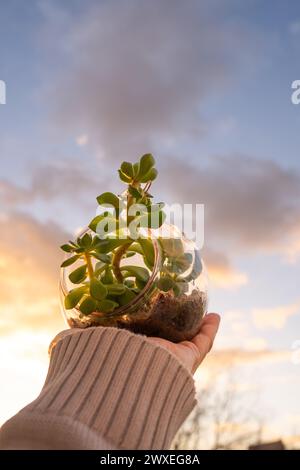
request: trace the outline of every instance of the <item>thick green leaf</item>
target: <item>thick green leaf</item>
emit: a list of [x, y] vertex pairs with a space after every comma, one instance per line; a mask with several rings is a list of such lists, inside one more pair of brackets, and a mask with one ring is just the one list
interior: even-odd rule
[[104, 192], [99, 196], [97, 197], [97, 201], [99, 204], [100, 205], [105, 207], [112, 206], [118, 211], [119, 209], [119, 205], [120, 201], [118, 197], [114, 193], [110, 192]]
[[180, 274], [186, 272], [191, 266], [193, 261], [193, 257], [191, 253], [185, 253], [179, 257], [174, 258], [170, 258], [170, 261], [168, 269], [177, 274]]
[[135, 187], [131, 186], [129, 186], [128, 189], [128, 191], [135, 199], [140, 200], [143, 196]]
[[133, 167], [132, 163], [126, 161], [122, 163], [120, 168], [121, 172], [129, 178], [132, 179], [134, 175], [133, 168]]
[[142, 281], [138, 278], [136, 278], [136, 286], [139, 290], [143, 290], [147, 283], [143, 281]]
[[102, 282], [95, 278], [93, 278], [90, 282], [90, 293], [93, 298], [97, 300], [101, 300], [105, 298], [107, 295], [107, 289], [103, 283], [102, 285]]
[[107, 264], [111, 262], [111, 256], [102, 253], [92, 252], [91, 255], [95, 258], [104, 263]]
[[[97, 216], [89, 223], [89, 228], [96, 233], [97, 233], [102, 236], [110, 233], [116, 230], [118, 226], [118, 223], [116, 218], [110, 214], [106, 215], [102, 214]], [[97, 240], [96, 245], [100, 244]]]
[[133, 164], [133, 168], [134, 178], [137, 179], [135, 178], [139, 175], [140, 167], [140, 163], [138, 162]]
[[92, 242], [91, 248], [93, 249], [97, 249], [98, 244], [102, 244], [101, 243], [102, 240], [96, 235], [95, 235]]
[[91, 297], [89, 296], [82, 301], [79, 307], [80, 310], [83, 314], [88, 315], [96, 311], [97, 307], [97, 301]]
[[81, 239], [79, 245], [84, 248], [86, 249], [90, 248], [90, 247], [92, 243], [92, 237], [89, 233], [85, 233]]
[[139, 163], [139, 172], [138, 176], [140, 181], [142, 176], [143, 177], [148, 174], [150, 170], [154, 167], [155, 163], [155, 160], [152, 154], [146, 154], [142, 156]]
[[155, 168], [152, 168], [148, 173], [139, 179], [139, 180], [141, 183], [145, 183], [150, 181], [154, 181], [157, 178], [158, 172]]
[[197, 279], [201, 273], [203, 269], [203, 266], [199, 250], [195, 250], [193, 264], [191, 272], [186, 276], [184, 276], [185, 281], [189, 282], [190, 281]]
[[108, 253], [112, 251], [116, 248], [123, 245], [128, 243], [130, 240], [129, 238], [125, 239], [121, 239], [115, 238], [117, 239], [108, 239], [102, 240], [103, 242], [100, 247], [98, 247], [97, 251], [103, 253]]
[[135, 284], [135, 282], [133, 280], [129, 279], [125, 279], [124, 281], [124, 285], [129, 288], [134, 288]]
[[166, 256], [171, 257], [178, 257], [183, 255], [184, 253], [184, 248], [182, 240], [179, 238], [160, 238], [159, 241]]
[[148, 264], [149, 265], [152, 267], [153, 267], [155, 259], [155, 256], [153, 244], [151, 240], [149, 239], [144, 238], [140, 238], [138, 241], [142, 248], [144, 257], [145, 257]]
[[114, 281], [114, 279], [111, 268], [107, 266], [101, 280], [102, 280], [103, 283], [108, 284], [112, 284]]
[[74, 246], [72, 246], [68, 244], [65, 244], [60, 247], [63, 251], [68, 252], [72, 252], [74, 250]]
[[70, 281], [75, 284], [78, 284], [82, 282], [86, 279], [86, 274], [87, 268], [86, 264], [83, 265], [73, 271], [69, 276]]
[[178, 283], [174, 283], [173, 290], [175, 297], [177, 297], [181, 295], [182, 293], [181, 289]]
[[111, 312], [116, 309], [119, 305], [118, 303], [112, 300], [106, 299], [102, 300], [97, 303], [97, 307], [98, 311], [105, 313]]
[[118, 169], [119, 176], [121, 180], [122, 181], [129, 184], [131, 182], [131, 178], [127, 176], [119, 169], [119, 171]]
[[85, 248], [81, 247], [74, 249], [74, 253], [75, 252], [79, 254], [80, 254], [85, 252]]
[[66, 309], [70, 309], [75, 308], [87, 290], [87, 287], [85, 286], [81, 286], [70, 291], [68, 295], [65, 297], [64, 304]]
[[106, 286], [110, 295], [114, 295], [117, 296], [121, 295], [125, 292], [126, 288], [125, 287], [123, 284], [115, 283], [117, 284], [107, 284]]
[[130, 266], [123, 266], [119, 269], [121, 269], [121, 271], [126, 271], [132, 275], [132, 276], [137, 278], [141, 280], [142, 281], [147, 282], [149, 278], [149, 271], [145, 268], [138, 266], [134, 266], [128, 265]]
[[126, 305], [135, 299], [136, 295], [132, 290], [127, 287], [125, 287], [125, 291], [124, 294], [120, 295], [118, 298], [119, 304], [122, 306]]
[[95, 266], [94, 274], [96, 277], [100, 277], [98, 276], [105, 270], [106, 266], [107, 265], [101, 262], [97, 262]]
[[61, 265], [62, 268], [72, 265], [74, 263], [79, 259], [80, 255], [75, 255], [71, 257], [66, 259]]
[[139, 216], [134, 219], [134, 227], [141, 227], [156, 229], [162, 226], [165, 221], [166, 217], [166, 214], [162, 211], [158, 211], [153, 213], [145, 214]]
[[175, 283], [172, 278], [165, 276], [164, 276], [160, 278], [157, 283], [157, 287], [161, 290], [165, 292], [167, 292], [174, 288]]

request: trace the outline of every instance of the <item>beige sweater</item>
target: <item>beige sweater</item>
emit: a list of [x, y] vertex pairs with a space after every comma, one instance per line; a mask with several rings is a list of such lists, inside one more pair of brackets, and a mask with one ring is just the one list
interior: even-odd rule
[[167, 449], [178, 429], [195, 405], [195, 394], [193, 378], [182, 364], [168, 350], [150, 343], [145, 337], [122, 330], [98, 327], [85, 330], [78, 330], [58, 340], [52, 349], [48, 374], [43, 388], [38, 398], [5, 423], [0, 431], [0, 449]]

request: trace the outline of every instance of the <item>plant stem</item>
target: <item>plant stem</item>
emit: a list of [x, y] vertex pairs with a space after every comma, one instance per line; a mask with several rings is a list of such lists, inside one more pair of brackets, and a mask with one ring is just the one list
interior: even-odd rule
[[88, 253], [84, 253], [84, 256], [86, 261], [88, 272], [90, 279], [91, 280], [94, 276], [94, 272], [91, 260], [90, 254]]
[[113, 256], [112, 265], [113, 272], [116, 278], [119, 283], [123, 283], [123, 277], [120, 268], [120, 263], [123, 256], [126, 252], [127, 250], [133, 242], [134, 241], [131, 241], [121, 246], [117, 249], [116, 250]]

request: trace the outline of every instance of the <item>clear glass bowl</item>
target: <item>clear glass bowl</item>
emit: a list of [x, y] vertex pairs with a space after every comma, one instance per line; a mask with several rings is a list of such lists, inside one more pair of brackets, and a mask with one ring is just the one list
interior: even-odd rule
[[[67, 322], [70, 327], [83, 328], [94, 326], [110, 326], [127, 329], [136, 333], [159, 337], [175, 342], [192, 339], [198, 333], [202, 319], [207, 310], [207, 292], [208, 286], [206, 270], [196, 245], [182, 234], [173, 226], [167, 226], [172, 238], [158, 238], [156, 231], [151, 230], [151, 240], [154, 251], [154, 262], [149, 273], [148, 281], [142, 290], [128, 304], [118, 307], [111, 313], [95, 312], [88, 315], [83, 315], [78, 308], [67, 310], [64, 305], [64, 298], [74, 286], [69, 279], [69, 275], [76, 265], [61, 269], [60, 288], [62, 311]], [[137, 253], [132, 257], [122, 259], [121, 266], [132, 265], [145, 267], [144, 257]], [[176, 278], [176, 284], [174, 289], [166, 291], [160, 290], [165, 287], [165, 273]], [[85, 229], [80, 236], [87, 232], [91, 233], [89, 229]]]

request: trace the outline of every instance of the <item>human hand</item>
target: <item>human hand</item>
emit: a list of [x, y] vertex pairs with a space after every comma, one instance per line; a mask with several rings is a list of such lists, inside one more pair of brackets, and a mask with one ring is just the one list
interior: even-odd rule
[[173, 343], [167, 340], [155, 337], [148, 338], [149, 341], [165, 348], [175, 355], [192, 374], [195, 372], [213, 346], [213, 343], [220, 324], [220, 316], [214, 312], [206, 315], [203, 319], [200, 331], [191, 341], [183, 341], [179, 343]]

